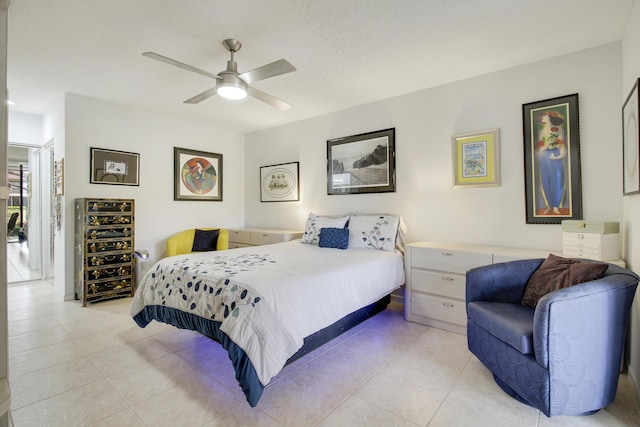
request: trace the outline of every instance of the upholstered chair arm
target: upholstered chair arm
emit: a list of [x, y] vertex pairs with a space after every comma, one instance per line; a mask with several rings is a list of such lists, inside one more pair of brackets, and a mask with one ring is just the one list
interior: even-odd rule
[[195, 229], [190, 229], [178, 233], [172, 236], [166, 240], [166, 256], [172, 256], [190, 253], [192, 247], [195, 234]]
[[218, 251], [223, 250], [227, 250], [229, 246], [229, 233], [227, 229], [224, 229], [220, 228], [219, 230], [219, 234], [216, 248]]
[[559, 290], [546, 295], [540, 299], [535, 309], [533, 338], [535, 355], [538, 364], [547, 369], [553, 363], [555, 374], [565, 376], [565, 381], [570, 377], [579, 382], [584, 382], [585, 386], [595, 380], [618, 370], [620, 365], [623, 343], [629, 318], [630, 308], [638, 282], [638, 277], [626, 269], [627, 273], [607, 275], [603, 278]]
[[466, 273], [466, 304], [475, 301], [481, 301], [498, 302], [520, 304], [522, 299], [527, 282], [533, 273], [542, 263], [544, 259], [527, 259], [489, 265], [472, 269]]

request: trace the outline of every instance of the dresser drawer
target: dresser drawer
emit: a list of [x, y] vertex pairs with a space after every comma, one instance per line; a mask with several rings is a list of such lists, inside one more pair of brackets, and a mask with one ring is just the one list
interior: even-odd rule
[[445, 298], [440, 298], [426, 295], [411, 293], [411, 312], [413, 314], [465, 327], [467, 320], [465, 303], [462, 301], [453, 300]]
[[229, 230], [229, 242], [238, 243], [249, 245], [251, 244], [251, 232], [243, 230]]
[[283, 241], [283, 235], [281, 234], [260, 232], [250, 232], [250, 239], [251, 245], [262, 245], [278, 243]]
[[567, 257], [588, 258], [599, 260], [614, 260], [619, 258], [619, 234], [572, 233], [568, 232], [563, 232], [563, 255]]
[[411, 269], [411, 290], [416, 291], [434, 294], [450, 298], [465, 299], [465, 289], [466, 277], [462, 275], [440, 272], [431, 271], [416, 269]]
[[411, 248], [411, 266], [416, 267], [435, 270], [450, 272], [461, 274], [465, 274], [469, 269], [485, 265], [492, 264], [492, 253], [471, 252], [438, 248]]

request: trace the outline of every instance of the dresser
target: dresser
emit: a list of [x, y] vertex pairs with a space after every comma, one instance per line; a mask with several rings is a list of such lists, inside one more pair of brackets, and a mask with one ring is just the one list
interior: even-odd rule
[[135, 290], [134, 241], [135, 203], [133, 199], [114, 199], [80, 198], [75, 200], [75, 264], [76, 268], [75, 279], [76, 299], [82, 300], [82, 305], [86, 306], [87, 302], [94, 302], [121, 296], [132, 296]]
[[229, 249], [251, 246], [257, 246], [278, 243], [301, 238], [303, 234], [303, 231], [295, 230], [271, 229], [243, 228], [241, 229], [229, 229]]
[[466, 282], [466, 273], [469, 269], [494, 263], [530, 258], [546, 258], [550, 252], [558, 253], [558, 251], [550, 251], [475, 245], [456, 244], [435, 242], [418, 242], [405, 245], [405, 320], [411, 321], [466, 335], [466, 323], [467, 319], [465, 302]]

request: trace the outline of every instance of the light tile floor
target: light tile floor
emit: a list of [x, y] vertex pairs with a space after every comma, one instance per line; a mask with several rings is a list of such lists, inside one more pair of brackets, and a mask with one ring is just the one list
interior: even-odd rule
[[7, 243], [7, 281], [10, 283], [35, 280], [41, 279], [41, 272], [31, 270], [28, 265], [29, 259], [29, 250], [27, 242], [21, 243], [17, 241], [12, 241]]
[[611, 406], [589, 417], [547, 417], [509, 397], [496, 386], [490, 374], [466, 348], [466, 337], [402, 320], [402, 306], [394, 303], [385, 311], [287, 367], [268, 385], [256, 409], [249, 406], [236, 382], [227, 355], [218, 344], [198, 334], [154, 322], [145, 329], [138, 328], [129, 315], [130, 298], [101, 302], [82, 308], [77, 301], [61, 302], [48, 282], [35, 281], [8, 286], [11, 415], [15, 426], [259, 426], [621, 426], [640, 426], [640, 413], [636, 407], [634, 393], [627, 376], [621, 376], [617, 399]]

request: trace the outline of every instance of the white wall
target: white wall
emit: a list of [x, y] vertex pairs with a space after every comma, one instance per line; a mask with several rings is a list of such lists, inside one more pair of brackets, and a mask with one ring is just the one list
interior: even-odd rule
[[[43, 116], [43, 140], [45, 144], [52, 144], [51, 148], [54, 150], [55, 161], [65, 157], [65, 124], [64, 95], [60, 94], [55, 100]], [[64, 228], [60, 231], [56, 231], [53, 236], [54, 242], [54, 259], [53, 272], [55, 289], [58, 294], [67, 299], [73, 298], [73, 294], [68, 294], [65, 279], [66, 268], [65, 257], [65, 249]], [[43, 233], [43, 264], [49, 264], [47, 248], [51, 247], [47, 237], [48, 233]], [[42, 209], [42, 219], [49, 218], [54, 222], [54, 216], [49, 204], [43, 202]], [[41, 173], [43, 177], [51, 176], [50, 165], [46, 158], [41, 158]], [[42, 185], [41, 190], [43, 194], [42, 200], [49, 200], [50, 194], [50, 187]], [[65, 188], [69, 180], [65, 178]], [[47, 227], [46, 222], [43, 222], [42, 227]], [[63, 204], [65, 196], [61, 197]], [[50, 269], [46, 266], [45, 272]], [[70, 169], [65, 164], [65, 169]]]
[[[65, 298], [71, 298], [74, 292], [74, 199], [82, 197], [120, 198], [134, 198], [136, 205], [135, 217], [136, 223], [135, 247], [149, 250], [151, 259], [148, 265], [164, 256], [166, 237], [188, 228], [213, 226], [230, 227], [242, 226], [244, 222], [244, 148], [243, 135], [209, 126], [160, 115], [76, 95], [67, 94], [65, 98], [65, 202], [64, 237], [66, 241], [64, 253], [65, 274], [59, 276], [56, 269], [56, 286], [64, 280]], [[173, 173], [174, 167], [173, 150], [174, 146], [223, 154], [223, 202], [174, 201]], [[89, 184], [90, 147], [94, 147], [140, 153], [140, 186]]]
[[[635, 81], [640, 77], [640, 57], [637, 53], [640, 49], [640, 5], [635, 1], [623, 40], [622, 47], [623, 76], [622, 80], [621, 93], [619, 97], [619, 105], [622, 106]], [[640, 195], [631, 195], [623, 198], [624, 252], [628, 267], [637, 272], [640, 271]], [[638, 407], [640, 408], [640, 298], [637, 291], [634, 304], [632, 308], [632, 316], [630, 330], [630, 348], [629, 375], [635, 386]]]
[[12, 111], [10, 110], [8, 114], [8, 138], [9, 144], [16, 143], [40, 146], [43, 144], [43, 133], [42, 116], [34, 114]]
[[[619, 170], [621, 156], [620, 103], [621, 66], [621, 45], [615, 43], [466, 80], [323, 116], [246, 135], [246, 166], [247, 181], [245, 203], [247, 226], [302, 228], [309, 210], [319, 214], [347, 212], [354, 210], [401, 213], [408, 227], [408, 241], [430, 240], [488, 244], [545, 249], [561, 249], [560, 225], [526, 225], [525, 218], [523, 155], [522, 104], [579, 92], [584, 219], [622, 221], [621, 174], [609, 172]], [[383, 194], [327, 196], [326, 191], [326, 140], [391, 127], [396, 127], [397, 192]], [[451, 134], [500, 127], [502, 186], [489, 188], [452, 189]], [[261, 203], [259, 192], [259, 166], [300, 161], [301, 202]]]

